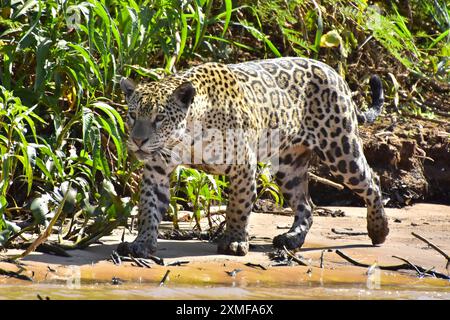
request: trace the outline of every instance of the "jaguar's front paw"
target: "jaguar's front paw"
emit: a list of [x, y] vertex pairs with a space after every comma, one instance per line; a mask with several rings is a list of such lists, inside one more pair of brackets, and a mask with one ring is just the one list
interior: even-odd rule
[[277, 248], [282, 250], [283, 246], [290, 250], [300, 248], [303, 244], [305, 240], [306, 236], [306, 233], [290, 232], [276, 236], [273, 240], [273, 245]]
[[229, 255], [244, 256], [248, 253], [249, 249], [249, 244], [247, 240], [237, 239], [233, 239], [232, 237], [228, 236], [224, 236], [219, 242], [218, 246], [218, 250], [217, 250], [219, 254], [225, 254]]
[[124, 256], [128, 256], [130, 255], [137, 258], [147, 258], [151, 255], [156, 251], [156, 246], [150, 245], [148, 243], [133, 241], [135, 242], [130, 243], [126, 242], [123, 242], [118, 245], [117, 251], [119, 255]]
[[373, 245], [378, 245], [384, 243], [389, 232], [387, 217], [385, 215], [383, 216], [382, 216], [374, 222], [369, 221], [368, 228], [368, 234], [370, 238], [372, 241]]

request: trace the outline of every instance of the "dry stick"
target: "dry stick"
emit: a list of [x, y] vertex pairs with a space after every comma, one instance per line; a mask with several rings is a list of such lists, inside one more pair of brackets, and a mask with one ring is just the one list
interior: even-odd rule
[[447, 264], [450, 263], [450, 256], [437, 246], [428, 240], [421, 236], [413, 232], [411, 232], [412, 235], [417, 238], [428, 244], [428, 245], [434, 249], [447, 259]]
[[304, 266], [308, 266], [308, 264], [307, 264], [303, 261], [297, 257], [284, 246], [283, 247], [284, 251], [286, 252], [288, 256], [289, 256], [296, 262], [300, 265]]
[[155, 262], [155, 263], [159, 265], [164, 266], [164, 262], [163, 258], [158, 257], [153, 255], [149, 255], [148, 258]]
[[332, 228], [331, 231], [336, 234], [343, 235], [356, 236], [365, 235], [369, 234], [367, 232], [349, 231], [341, 230], [335, 229], [337, 228]]
[[134, 258], [133, 256], [129, 255], [129, 256], [133, 262], [135, 262], [139, 267], [143, 267], [143, 268], [147, 267], [146, 265], [142, 263], [139, 259]]
[[[46, 241], [46, 240], [50, 235], [53, 227], [62, 212], [65, 203], [68, 197], [69, 193], [68, 191], [67, 191], [62, 200], [60, 204], [56, 213], [50, 222], [44, 233], [39, 236], [23, 253], [17, 256], [13, 257], [13, 259], [22, 258], [26, 256], [32, 252], [36, 250], [36, 248], [44, 242]], [[67, 190], [70, 190], [71, 186], [70, 182]]]
[[117, 264], [120, 265], [122, 263], [120, 255], [114, 250], [112, 251], [112, 255], [115, 259], [116, 262], [117, 260]]
[[267, 270], [267, 268], [261, 264], [257, 264], [249, 262], [244, 265], [250, 267], [255, 268], [259, 268], [263, 270]]
[[164, 276], [160, 282], [159, 287], [160, 285], [160, 287], [164, 285], [167, 279], [170, 272], [170, 270], [167, 270]]
[[137, 259], [139, 260], [139, 262], [147, 268], [152, 268], [150, 264], [148, 262], [141, 258]]
[[114, 265], [119, 265], [119, 264], [114, 255], [112, 254], [111, 253], [110, 257]]
[[326, 250], [322, 250], [320, 258], [320, 268], [324, 268], [324, 254]]
[[178, 260], [167, 264], [167, 266], [181, 266], [187, 264], [188, 264], [191, 262], [187, 260]]
[[[377, 265], [378, 268], [382, 270], [398, 271], [399, 270], [415, 270], [415, 271], [419, 270], [420, 272], [435, 276], [435, 277], [449, 280], [450, 276], [448, 276], [444, 274], [433, 271], [428, 270], [419, 266], [414, 266], [417, 268], [412, 268], [411, 264], [405, 263], [404, 264], [396, 265], [382, 266], [384, 265]], [[356, 266], [363, 267], [367, 268], [371, 266], [371, 265], [359, 262], [348, 256], [341, 251], [340, 250], [336, 250], [335, 252], [344, 259]]]
[[309, 177], [317, 182], [330, 186], [339, 190], [343, 190], [344, 188], [344, 186], [340, 184], [334, 182], [322, 177], [320, 177], [310, 172], [308, 172], [308, 175]]
[[[393, 255], [392, 257], [400, 260], [406, 263], [417, 272], [417, 274], [421, 277], [425, 274], [419, 270], [418, 267], [406, 259], [398, 256]], [[433, 266], [432, 270], [434, 268]]]

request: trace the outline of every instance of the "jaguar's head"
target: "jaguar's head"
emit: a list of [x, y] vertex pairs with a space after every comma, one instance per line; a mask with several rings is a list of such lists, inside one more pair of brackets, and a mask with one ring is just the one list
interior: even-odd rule
[[189, 111], [189, 108], [194, 98], [196, 91], [192, 83], [175, 78], [171, 78], [170, 81], [166, 80], [135, 85], [131, 79], [122, 78], [120, 82], [120, 86], [125, 95], [128, 106], [128, 116], [129, 138], [127, 143], [130, 151], [134, 152], [138, 159], [145, 160], [155, 152], [165, 153], [180, 141], [186, 129], [186, 117]]

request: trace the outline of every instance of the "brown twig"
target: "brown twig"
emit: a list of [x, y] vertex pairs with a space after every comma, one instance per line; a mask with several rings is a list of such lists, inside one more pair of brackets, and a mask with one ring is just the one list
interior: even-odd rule
[[324, 268], [324, 254], [326, 250], [322, 250], [320, 258], [320, 268]]
[[331, 231], [336, 234], [343, 235], [356, 236], [365, 235], [369, 234], [366, 232], [361, 232], [348, 230], [339, 230], [335, 228], [332, 228]]
[[287, 255], [292, 258], [292, 260], [296, 262], [300, 265], [303, 266], [308, 266], [308, 264], [304, 262], [304, 261], [300, 259], [296, 256], [284, 246], [283, 247], [283, 248]]
[[408, 264], [411, 268], [415, 270], [419, 276], [419, 277], [423, 277], [424, 275], [424, 273], [420, 271], [418, 267], [406, 259], [398, 256], [393, 255], [392, 257], [400, 260]]
[[167, 266], [181, 266], [183, 265], [191, 263], [189, 262], [191, 261], [183, 260], [178, 260], [167, 264]]
[[434, 249], [447, 259], [447, 263], [450, 263], [450, 256], [436, 245], [431, 242], [420, 235], [417, 234], [413, 232], [411, 232], [412, 235], [417, 238], [428, 244], [428, 245]]
[[141, 267], [145, 267], [140, 261], [133, 257], [134, 256], [129, 255], [129, 257], [137, 266]]
[[165, 274], [160, 282], [159, 287], [160, 285], [160, 287], [164, 285], [167, 279], [170, 272], [170, 270], [167, 270]]
[[134, 262], [140, 267], [147, 268], [151, 268], [151, 266], [145, 262], [144, 263], [141, 259], [132, 257], [130, 254], [129, 256], [133, 262]]
[[314, 180], [317, 182], [330, 186], [339, 190], [343, 190], [344, 188], [344, 186], [322, 177], [320, 177], [310, 172], [308, 172], [308, 174], [309, 178]]
[[[55, 214], [48, 225], [46, 229], [32, 244], [21, 254], [11, 258], [15, 259], [19, 258], [23, 258], [32, 252], [36, 250], [36, 248], [43, 244], [51, 234], [53, 227], [61, 214], [66, 201], [70, 192], [66, 192]], [[67, 190], [70, 190], [71, 186], [70, 182]]]
[[164, 266], [164, 262], [163, 258], [157, 257], [158, 256], [149, 255], [148, 258], [155, 262], [155, 263], [159, 265]]
[[[411, 264], [412, 263], [405, 263], [398, 265], [387, 265], [389, 266], [378, 265], [377, 267], [382, 270], [398, 271], [399, 270], [413, 270], [418, 271], [422, 273], [430, 275], [443, 279], [450, 280], [450, 276], [440, 273], [433, 271], [431, 271], [419, 266]], [[371, 265], [359, 262], [348, 256], [339, 250], [334, 251], [344, 259], [356, 266], [363, 267], [367, 268], [371, 266]], [[395, 257], [398, 258], [400, 257]], [[403, 260], [404, 261], [407, 259]]]
[[152, 268], [150, 264], [148, 262], [141, 258], [137, 259], [139, 260], [139, 262], [147, 268]]
[[114, 250], [113, 250], [111, 254], [111, 259], [112, 259], [114, 264], [117, 265], [121, 265], [122, 260], [119, 254]]
[[267, 268], [261, 264], [257, 264], [249, 262], [244, 265], [250, 267], [255, 268], [259, 268], [263, 270], [267, 270]]

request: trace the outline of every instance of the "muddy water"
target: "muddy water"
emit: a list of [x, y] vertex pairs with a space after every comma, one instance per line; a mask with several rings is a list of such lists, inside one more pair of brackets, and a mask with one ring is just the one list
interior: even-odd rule
[[0, 286], [0, 300], [9, 299], [38, 299], [38, 294], [43, 298], [60, 299], [191, 299], [312, 299], [427, 299], [450, 300], [450, 292], [442, 288], [430, 288], [426, 286], [382, 286], [377, 289], [370, 289], [363, 285], [337, 285], [323, 286], [312, 284], [301, 286], [279, 288], [259, 287], [231, 287], [219, 286], [215, 287], [183, 286], [163, 286], [144, 284], [129, 284], [123, 285], [102, 284], [84, 285], [70, 288], [65, 285], [49, 284], [40, 284], [27, 286], [13, 285]]
[[[367, 274], [364, 269], [352, 267], [343, 267], [339, 269], [329, 270], [299, 266], [295, 267], [272, 267], [264, 271], [247, 267], [235, 262], [227, 262], [225, 270], [241, 269], [234, 277], [223, 271], [223, 263], [194, 263], [190, 266], [182, 267], [165, 267], [155, 266], [149, 270], [130, 266], [112, 267], [106, 262], [91, 266], [84, 266], [80, 268], [56, 266], [52, 273], [42, 266], [33, 266], [34, 276], [34, 283], [10, 279], [0, 281], [0, 299], [38, 299], [38, 295], [43, 298], [58, 299], [283, 299], [429, 299], [450, 300], [450, 281], [430, 278], [419, 278], [406, 274], [380, 271], [376, 277]], [[171, 271], [164, 284], [160, 286], [160, 282], [167, 270]], [[118, 279], [114, 285], [112, 279]]]

